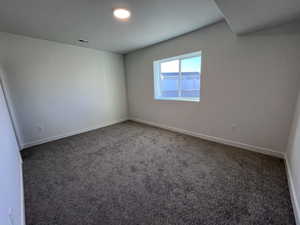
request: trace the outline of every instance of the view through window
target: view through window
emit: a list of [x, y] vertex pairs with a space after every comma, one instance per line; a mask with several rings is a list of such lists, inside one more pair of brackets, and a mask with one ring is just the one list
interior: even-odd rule
[[201, 73], [201, 52], [193, 53], [184, 55], [156, 61], [154, 63], [155, 99], [170, 100], [200, 101]]

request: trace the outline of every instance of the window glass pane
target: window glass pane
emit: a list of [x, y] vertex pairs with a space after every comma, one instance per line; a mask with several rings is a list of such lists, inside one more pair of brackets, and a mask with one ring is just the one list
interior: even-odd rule
[[194, 53], [185, 54], [180, 56], [176, 56], [171, 58], [154, 61], [153, 65], [154, 71], [154, 89], [155, 99], [167, 100], [194, 101], [200, 101], [201, 75], [201, 52], [192, 52]]
[[161, 96], [164, 97], [178, 97], [178, 76], [176, 77], [166, 77], [162, 79], [161, 80]]
[[188, 58], [181, 60], [181, 73], [182, 77], [181, 84], [181, 96], [184, 97], [200, 97], [200, 82], [201, 62], [201, 58], [202, 57], [198, 56], [196, 57]]
[[179, 60], [172, 60], [174, 61], [170, 61], [164, 62], [160, 64], [161, 68], [161, 73], [172, 73], [177, 72], [178, 74], [179, 70]]
[[174, 60], [172, 61], [164, 62], [160, 64], [160, 72], [161, 70], [160, 77], [160, 89], [161, 97], [179, 97], [178, 85], [179, 83], [179, 60]]
[[184, 72], [196, 72], [200, 73], [201, 69], [201, 56], [195, 56], [197, 57], [193, 57], [184, 59], [181, 60], [181, 71]]

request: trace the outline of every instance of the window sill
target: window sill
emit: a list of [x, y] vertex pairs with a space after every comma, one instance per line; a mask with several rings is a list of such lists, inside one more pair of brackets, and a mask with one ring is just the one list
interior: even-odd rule
[[192, 102], [200, 102], [200, 99], [196, 98], [153, 98], [156, 100], [171, 101], [177, 101]]

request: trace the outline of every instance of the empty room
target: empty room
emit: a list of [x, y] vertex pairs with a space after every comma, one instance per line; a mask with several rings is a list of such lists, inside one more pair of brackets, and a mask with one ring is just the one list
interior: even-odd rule
[[300, 225], [300, 0], [98, 0], [0, 0], [0, 225]]

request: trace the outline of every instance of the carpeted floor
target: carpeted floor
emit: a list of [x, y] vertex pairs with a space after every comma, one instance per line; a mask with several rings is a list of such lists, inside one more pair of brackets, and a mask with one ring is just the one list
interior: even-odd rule
[[226, 225], [267, 225], [271, 224], [282, 225], [295, 225], [283, 160], [211, 142], [133, 122], [125, 122], [118, 124], [27, 149], [22, 152], [24, 160], [24, 171], [26, 214], [27, 225]]

